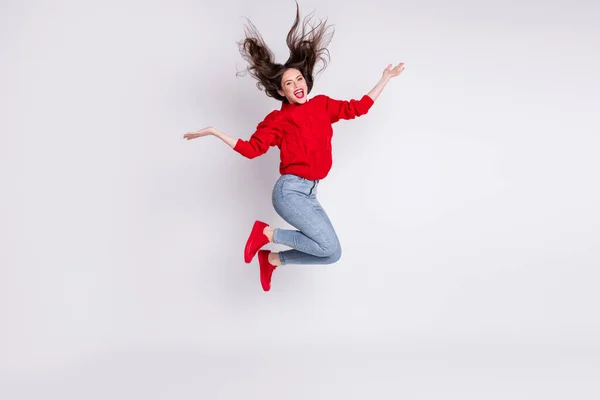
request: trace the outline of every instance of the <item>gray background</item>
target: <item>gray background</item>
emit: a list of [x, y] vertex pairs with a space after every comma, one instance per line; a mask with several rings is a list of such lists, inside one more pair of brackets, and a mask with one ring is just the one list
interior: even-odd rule
[[338, 99], [359, 98], [375, 85], [387, 63], [406, 62], [406, 70], [390, 82], [367, 116], [334, 125], [334, 168], [320, 187], [320, 200], [337, 228], [344, 254], [338, 263], [327, 266], [288, 266], [275, 272], [271, 293], [260, 289], [257, 264], [245, 265], [241, 251], [254, 218], [287, 228], [271, 207], [271, 188], [278, 176], [278, 149], [247, 161], [213, 136], [185, 142], [183, 133], [212, 125], [236, 137], [248, 138], [262, 118], [279, 104], [258, 91], [251, 76], [235, 77], [245, 66], [235, 42], [243, 37], [244, 16], [254, 22], [281, 62], [288, 58], [284, 40], [295, 14], [294, 1], [2, 1], [0, 11], [0, 182], [0, 396], [4, 399], [369, 399], [596, 399], [600, 397], [599, 299], [600, 228], [599, 144], [599, 3], [590, 1], [417, 1], [301, 1], [302, 17], [311, 12], [335, 25], [329, 67], [318, 76], [312, 96], [321, 92]]

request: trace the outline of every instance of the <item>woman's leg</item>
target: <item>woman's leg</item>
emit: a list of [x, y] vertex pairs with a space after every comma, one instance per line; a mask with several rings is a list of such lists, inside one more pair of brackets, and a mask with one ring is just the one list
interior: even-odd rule
[[284, 175], [276, 184], [273, 191], [273, 204], [276, 211], [283, 219], [299, 230], [291, 230], [276, 228], [273, 233], [273, 243], [283, 244], [294, 249], [278, 253], [280, 264], [329, 264], [338, 261], [341, 256], [341, 247], [335, 231], [329, 218], [316, 197], [318, 183], [291, 175]]

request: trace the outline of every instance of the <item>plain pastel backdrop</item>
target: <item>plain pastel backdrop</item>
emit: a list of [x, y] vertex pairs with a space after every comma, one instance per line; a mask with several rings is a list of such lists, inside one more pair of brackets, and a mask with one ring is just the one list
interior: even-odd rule
[[386, 64], [404, 62], [407, 70], [391, 80], [367, 116], [334, 124], [333, 168], [319, 188], [319, 198], [338, 231], [343, 250], [342, 260], [329, 266], [287, 266], [276, 271], [270, 293], [261, 290], [256, 262], [244, 264], [241, 250], [255, 218], [286, 228], [271, 206], [271, 189], [278, 176], [278, 148], [254, 160], [245, 159], [214, 137], [185, 141], [182, 134], [212, 125], [235, 137], [249, 138], [263, 116], [280, 105], [260, 92], [251, 76], [236, 77], [246, 66], [237, 49], [247, 17], [255, 24], [281, 63], [288, 58], [284, 40], [296, 14], [294, 1], [138, 1], [14, 1], [0, 3], [0, 244], [0, 397], [4, 399], [367, 399], [598, 399], [600, 368], [600, 278], [599, 91], [600, 5], [591, 1], [369, 1], [300, 1], [301, 18], [311, 14], [334, 25], [330, 65], [317, 76], [314, 91], [339, 99], [358, 99], [377, 83]]

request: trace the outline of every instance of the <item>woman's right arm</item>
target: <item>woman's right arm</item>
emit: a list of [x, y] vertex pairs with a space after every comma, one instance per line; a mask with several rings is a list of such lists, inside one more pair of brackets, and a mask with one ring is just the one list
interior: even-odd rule
[[234, 138], [219, 130], [213, 127], [208, 127], [195, 132], [190, 132], [184, 135], [185, 139], [190, 140], [199, 137], [211, 135], [216, 136], [238, 153], [250, 159], [257, 157], [267, 152], [269, 147], [277, 145], [280, 141], [282, 133], [280, 128], [276, 120], [277, 112], [272, 112], [262, 121], [258, 125], [255, 131], [247, 141], [240, 138]]
[[217, 137], [232, 148], [235, 148], [237, 141], [238, 143], [239, 138], [234, 138], [219, 130], [215, 129], [214, 137], [215, 136]]
[[232, 148], [234, 148], [236, 144], [239, 139], [230, 136], [214, 127], [208, 127], [198, 131], [186, 133], [184, 136], [185, 139], [189, 140], [204, 136], [212, 135], [217, 137]]

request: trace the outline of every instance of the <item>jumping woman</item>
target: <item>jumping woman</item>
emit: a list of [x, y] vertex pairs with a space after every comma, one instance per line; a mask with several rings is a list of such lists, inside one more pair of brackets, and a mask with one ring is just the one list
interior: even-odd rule
[[[257, 126], [255, 131], [248, 140], [233, 138], [212, 126], [185, 134], [184, 138], [188, 140], [210, 135], [216, 136], [241, 155], [250, 159], [263, 155], [272, 147], [277, 146], [280, 150], [279, 178], [275, 183], [272, 193], [272, 203], [278, 215], [297, 230], [274, 228], [264, 222], [255, 220], [244, 249], [244, 261], [249, 264], [257, 253], [262, 287], [265, 292], [270, 290], [272, 273], [278, 266], [292, 264], [332, 264], [341, 258], [341, 247], [335, 230], [328, 216], [317, 199], [318, 185], [328, 174], [332, 166], [331, 140], [333, 133], [332, 124], [342, 119], [349, 120], [366, 114], [391, 78], [399, 75], [404, 69], [404, 63], [386, 67], [380, 80], [372, 89], [358, 100], [337, 100], [321, 94], [308, 99], [314, 84], [314, 66], [321, 59], [326, 67], [325, 55], [332, 35], [326, 36], [327, 26], [321, 23], [306, 32], [307, 19], [299, 32], [299, 8], [297, 4], [296, 20], [287, 36], [286, 42], [291, 54], [284, 65], [275, 62], [273, 55], [252, 23], [245, 30], [246, 38], [238, 43], [240, 52], [249, 65], [247, 69], [258, 82], [257, 87], [265, 91], [266, 95], [281, 102], [280, 108], [272, 111]], [[282, 244], [292, 249], [277, 253], [262, 249], [268, 243]]]

